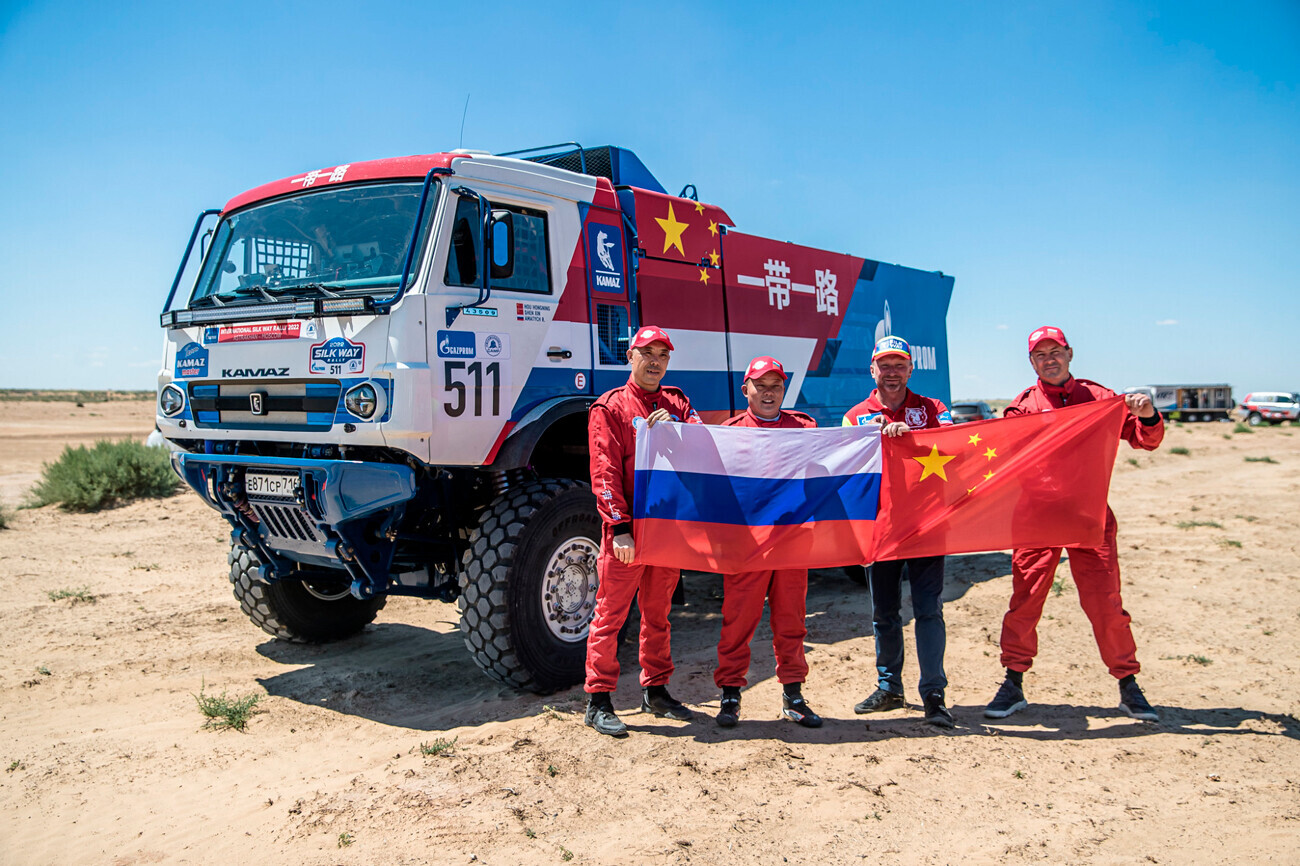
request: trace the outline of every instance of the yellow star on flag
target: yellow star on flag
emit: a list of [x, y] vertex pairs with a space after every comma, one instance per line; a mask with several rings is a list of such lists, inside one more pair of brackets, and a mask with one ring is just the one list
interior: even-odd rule
[[705, 209], [705, 205], [701, 202], [696, 201], [695, 206], [698, 214], [703, 214]]
[[982, 442], [981, 438], [978, 434], [974, 434], [969, 437], [969, 443], [972, 445], [977, 445], [981, 440]]
[[990, 479], [995, 474], [993, 470], [991, 470], [983, 476], [986, 481]]
[[700, 282], [707, 284], [709, 280], [709, 274], [706, 268], [700, 268], [700, 276], [699, 278]]
[[670, 247], [675, 247], [681, 255], [685, 255], [682, 237], [683, 232], [690, 226], [686, 223], [677, 221], [674, 212], [672, 202], [669, 201], [668, 218], [654, 218], [661, 227], [665, 233], [663, 252], [666, 253]]
[[712, 250], [708, 255], [710, 260], [710, 264], [715, 267], [719, 266], [720, 262], [720, 253], [716, 250]]
[[937, 446], [933, 445], [928, 456], [912, 458], [923, 466], [923, 471], [919, 481], [923, 481], [931, 475], [938, 475], [942, 480], [947, 481], [946, 472], [944, 468], [945, 464], [956, 458], [952, 456], [941, 455], [938, 451]]
[[985, 451], [984, 456], [990, 460], [997, 456], [996, 449], [990, 447]]
[[718, 236], [718, 223], [710, 220], [709, 226], [709, 230], [712, 236]]

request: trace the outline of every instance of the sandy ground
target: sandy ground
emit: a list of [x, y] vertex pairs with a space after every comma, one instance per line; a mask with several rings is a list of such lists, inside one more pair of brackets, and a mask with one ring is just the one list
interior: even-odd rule
[[[20, 510], [0, 537], [0, 744], [0, 863], [106, 863], [519, 863], [1300, 863], [1300, 555], [1300, 429], [1276, 428], [1229, 436], [1230, 424], [1173, 428], [1159, 453], [1120, 451], [1110, 498], [1120, 520], [1126, 603], [1134, 618], [1147, 695], [1162, 709], [1160, 725], [1124, 718], [1068, 578], [1046, 607], [1038, 665], [1025, 678], [1031, 709], [994, 725], [980, 715], [1000, 680], [996, 640], [1011, 581], [1005, 552], [949, 558], [947, 593], [949, 698], [960, 726], [953, 733], [928, 729], [914, 706], [866, 720], [850, 710], [875, 684], [866, 594], [835, 572], [814, 574], [809, 596], [809, 699], [829, 720], [818, 732], [780, 721], [768, 631], [761, 629], [740, 727], [719, 730], [711, 675], [720, 616], [720, 584], [708, 575], [688, 580], [689, 605], [674, 612], [675, 694], [701, 710], [694, 724], [625, 713], [632, 737], [613, 742], [582, 726], [579, 688], [544, 698], [503, 689], [479, 673], [462, 647], [454, 605], [395, 598], [362, 636], [321, 649], [274, 643], [243, 618], [226, 582], [226, 525], [190, 494], [89, 515]], [[0, 404], [0, 498], [12, 508], [45, 461], [69, 442], [150, 431], [150, 404]], [[201, 690], [266, 696], [246, 733], [205, 731], [193, 696]], [[49, 591], [83, 588], [95, 602], [50, 601]], [[617, 706], [636, 706], [636, 678], [624, 675]], [[441, 738], [456, 745], [435, 757], [419, 748]], [[909, 643], [908, 681], [917, 677]]]

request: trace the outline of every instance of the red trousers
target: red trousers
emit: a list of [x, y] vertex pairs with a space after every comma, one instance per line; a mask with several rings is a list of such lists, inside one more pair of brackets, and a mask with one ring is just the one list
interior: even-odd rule
[[[1130, 617], [1123, 607], [1120, 590], [1120, 577], [1116, 541], [1117, 523], [1108, 507], [1103, 545], [1096, 548], [1069, 548], [1069, 563], [1081, 606], [1090, 620], [1102, 659], [1114, 677], [1121, 679], [1140, 670], [1130, 626]], [[1013, 554], [1012, 595], [1001, 633], [1001, 663], [1005, 668], [1023, 672], [1030, 668], [1038, 648], [1037, 627], [1046, 598], [1052, 586], [1062, 548], [1017, 549]]]
[[806, 604], [808, 572], [803, 568], [724, 575], [723, 623], [718, 650], [718, 665], [714, 675], [715, 684], [720, 687], [748, 685], [746, 676], [751, 660], [751, 642], [762, 616], [765, 601], [769, 604], [777, 677], [781, 684], [805, 682], [808, 671], [804, 651]]
[[602, 530], [601, 547], [597, 562], [599, 581], [595, 609], [587, 640], [585, 692], [590, 693], [613, 692], [617, 686], [620, 670], [617, 654], [619, 633], [627, 619], [634, 597], [638, 600], [641, 616], [639, 650], [640, 682], [643, 687], [667, 684], [674, 670], [671, 657], [669, 616], [673, 593], [680, 578], [680, 569], [642, 565], [624, 565], [613, 554], [610, 530], [606, 525]]

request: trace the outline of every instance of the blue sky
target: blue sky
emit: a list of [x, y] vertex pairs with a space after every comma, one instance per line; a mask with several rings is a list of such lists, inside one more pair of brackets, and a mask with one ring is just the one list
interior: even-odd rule
[[1300, 4], [1293, 2], [813, 4], [795, 13], [787, 3], [659, 4], [225, 3], [219, 4], [0, 2], [0, 296], [6, 328], [0, 347], [0, 387], [152, 388], [162, 349], [157, 316], [197, 212], [254, 185], [321, 166], [457, 147], [466, 94], [470, 96], [463, 146], [497, 151], [566, 140], [629, 146], [674, 191], [689, 181], [747, 231], [956, 275], [948, 324], [953, 396], [1008, 397], [1030, 383], [1024, 335], [1040, 323], [1060, 324], [1076, 346], [1075, 373], [1116, 387], [1153, 382], [1227, 381], [1237, 390], [1300, 389], [1300, 278]]

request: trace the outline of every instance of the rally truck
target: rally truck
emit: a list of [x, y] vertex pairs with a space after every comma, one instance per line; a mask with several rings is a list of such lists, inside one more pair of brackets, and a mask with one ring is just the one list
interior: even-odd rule
[[[700, 200], [692, 184], [671, 196], [631, 150], [570, 144], [498, 155], [463, 150], [328, 166], [262, 185], [199, 215], [160, 318], [166, 343], [158, 383], [157, 422], [182, 478], [232, 525], [228, 575], [242, 609], [264, 632], [285, 641], [326, 642], [351, 636], [372, 622], [390, 594], [459, 601], [461, 631], [473, 660], [493, 678], [520, 688], [546, 692], [582, 681], [586, 634], [596, 599], [600, 526], [589, 482], [587, 412], [596, 396], [627, 381], [629, 337], [642, 322], [667, 328], [677, 346], [666, 382], [683, 388], [706, 421], [720, 421], [746, 407], [738, 385], [751, 357], [773, 354], [791, 374], [784, 403], [830, 425], [871, 390], [870, 350], [877, 337], [894, 332], [912, 341], [916, 391], [949, 399], [946, 317], [953, 277], [742, 233], [723, 209]], [[825, 211], [845, 232], [856, 203], [835, 199]]]

